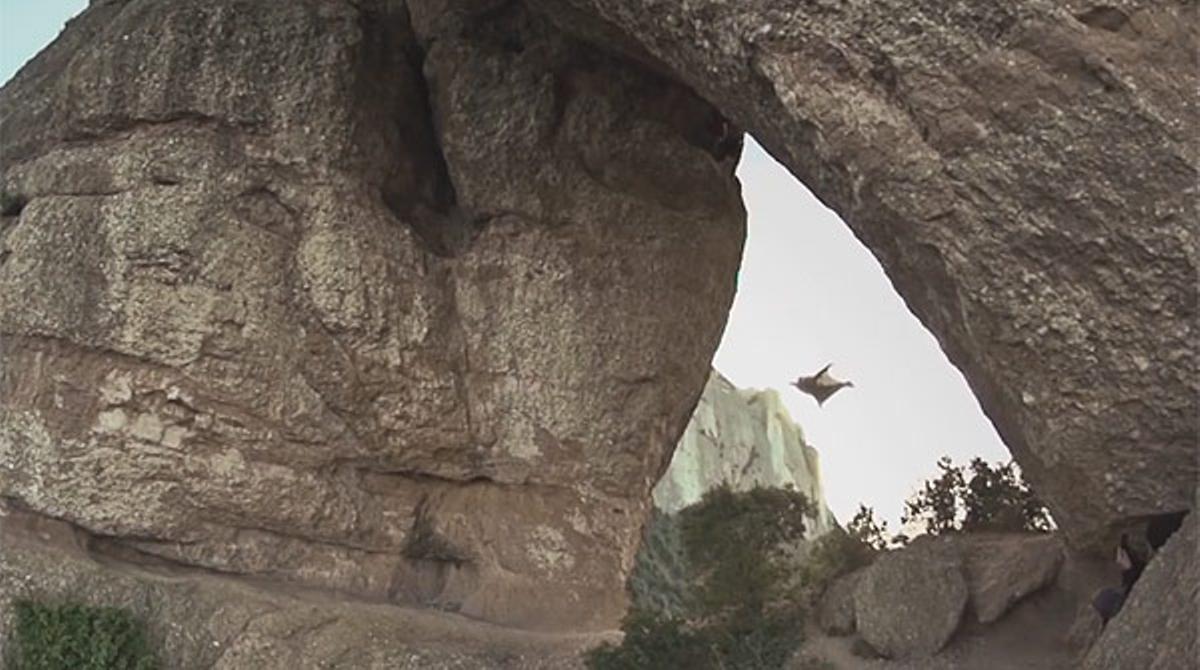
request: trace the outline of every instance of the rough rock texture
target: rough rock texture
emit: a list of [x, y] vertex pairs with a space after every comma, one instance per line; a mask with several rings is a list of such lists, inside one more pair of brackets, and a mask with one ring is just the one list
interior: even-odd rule
[[773, 390], [739, 389], [714, 369], [668, 467], [653, 490], [654, 507], [664, 514], [672, 514], [699, 501], [706, 492], [724, 483], [737, 492], [758, 487], [791, 488], [806, 495], [816, 512], [805, 529], [812, 538], [831, 530], [836, 522], [825, 501], [818, 451], [805, 442], [802, 430], [790, 417], [777, 392]]
[[864, 573], [854, 593], [854, 605], [858, 634], [882, 655], [891, 658], [930, 657], [939, 651], [956, 631], [968, 600], [968, 588], [964, 577], [962, 557], [955, 543], [946, 538], [921, 537], [902, 550], [883, 554]]
[[1106, 627], [1088, 654], [1082, 666], [1087, 670], [1107, 670], [1113, 668], [1135, 668], [1151, 670], [1170, 670], [1193, 667], [1200, 656], [1200, 529], [1200, 514], [1192, 512], [1180, 530], [1168, 542], [1149, 564], [1131, 592], [1121, 611]]
[[958, 538], [963, 557], [971, 607], [978, 621], [986, 624], [997, 620], [1017, 601], [1055, 582], [1065, 558], [1064, 547], [1058, 535], [1031, 535], [985, 534]]
[[1200, 390], [1197, 362], [1196, 210], [1198, 174], [1197, 3], [1180, 0], [1021, 0], [992, 4], [954, 0], [688, 0], [539, 0], [562, 26], [662, 64], [745, 128], [844, 219], [879, 259], [894, 285], [963, 373], [1025, 472], [1075, 546], [1097, 546], [1111, 530], [1140, 515], [1189, 508], [1197, 482], [1195, 399]]
[[1, 186], [28, 203], [5, 214], [0, 244], [0, 496], [107, 538], [108, 551], [329, 588], [360, 597], [428, 605], [519, 627], [584, 629], [614, 626], [625, 608], [624, 584], [653, 485], [696, 400], [732, 296], [745, 219], [732, 173], [739, 145], [722, 117], [688, 91], [637, 65], [580, 43], [514, 4], [363, 1], [135, 0], [94, 4], [0, 91]]
[[856, 631], [855, 593], [867, 568], [863, 568], [842, 576], [829, 585], [821, 596], [817, 607], [817, 623], [822, 631], [830, 635], [839, 636], [848, 635]]
[[164, 667], [173, 670], [310, 670], [334, 668], [360, 670], [583, 670], [579, 652], [601, 642], [596, 636], [576, 635], [567, 636], [507, 630], [448, 614], [334, 600], [324, 594], [299, 591], [289, 595], [260, 589], [243, 581], [194, 571], [182, 572], [164, 567], [148, 570], [98, 563], [86, 553], [90, 539], [64, 524], [0, 515], [1, 538], [0, 551], [0, 655], [11, 627], [12, 601], [24, 599], [46, 602], [69, 601], [124, 608], [145, 622], [150, 641]]

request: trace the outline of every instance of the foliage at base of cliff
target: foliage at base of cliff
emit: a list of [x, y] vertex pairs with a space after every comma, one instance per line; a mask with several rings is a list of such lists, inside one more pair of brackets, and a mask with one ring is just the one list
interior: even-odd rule
[[[669, 559], [665, 569], [643, 564], [634, 578], [635, 603], [641, 602], [626, 618], [622, 627], [625, 637], [621, 645], [604, 645], [587, 655], [588, 667], [594, 670], [619, 670], [659, 667], [683, 667], [701, 670], [736, 667], [754, 670], [781, 668], [803, 641], [804, 606], [799, 590], [793, 587], [791, 553], [804, 536], [806, 520], [813, 510], [804, 495], [791, 490], [758, 488], [738, 493], [722, 486], [707, 493], [700, 502], [682, 511], [656, 534], [648, 533], [647, 542], [659, 542], [658, 552]], [[653, 600], [655, 584], [668, 586], [657, 600]]]
[[7, 649], [3, 658], [5, 670], [157, 670], [160, 666], [148, 643], [142, 623], [127, 612], [118, 608], [91, 607], [75, 604], [52, 605], [19, 600], [14, 604], [13, 629], [5, 641]]

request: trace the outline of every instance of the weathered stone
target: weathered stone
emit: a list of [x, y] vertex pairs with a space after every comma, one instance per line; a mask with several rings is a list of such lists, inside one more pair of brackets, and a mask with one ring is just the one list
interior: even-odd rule
[[836, 636], [846, 636], [856, 631], [855, 593], [867, 567], [842, 576], [832, 582], [820, 597], [817, 613], [817, 623], [825, 633]]
[[502, 629], [449, 614], [342, 601], [311, 593], [287, 595], [250, 586], [243, 580], [159, 567], [151, 571], [127, 568], [115, 570], [91, 559], [81, 545], [89, 539], [63, 524], [0, 515], [0, 653], [11, 640], [13, 603], [19, 600], [54, 603], [68, 602], [123, 609], [144, 622], [150, 644], [164, 668], [184, 670], [287, 670], [329, 668], [364, 670], [582, 670], [581, 652], [603, 640], [597, 636], [536, 634]]
[[971, 607], [980, 623], [990, 623], [998, 619], [1017, 601], [1053, 583], [1057, 576], [1065, 558], [1064, 549], [1060, 538], [1054, 535], [992, 534], [969, 534], [954, 538], [962, 551]]
[[869, 567], [865, 569], [854, 593], [854, 607], [858, 633], [873, 649], [890, 658], [928, 657], [934, 655], [947, 643], [958, 627], [968, 600], [968, 592], [961, 555], [952, 539], [925, 536], [915, 540], [903, 550], [884, 553]]
[[1086, 670], [1106, 670], [1114, 668], [1136, 668], [1150, 670], [1170, 670], [1193, 667], [1200, 656], [1200, 528], [1200, 515], [1193, 511], [1156, 557], [1151, 561], [1131, 591], [1118, 615], [1110, 621], [1088, 654], [1083, 665]]
[[613, 627], [625, 609], [624, 583], [654, 483], [695, 402], [731, 300], [745, 222], [732, 170], [738, 154], [720, 114], [680, 85], [565, 36], [518, 5], [441, 7], [438, 3], [188, 0], [95, 4], [0, 91], [1, 186], [29, 200], [18, 216], [4, 219], [0, 270], [0, 496], [105, 537], [132, 556], [148, 555], [236, 574], [263, 575], [396, 603], [424, 604], [518, 627], [581, 629]]
[[671, 70], [753, 135], [847, 223], [879, 259], [894, 285], [964, 375], [1026, 474], [1075, 546], [1098, 546], [1108, 533], [1138, 516], [1190, 507], [1197, 480], [1195, 399], [1200, 392], [1196, 335], [1197, 119], [1197, 4], [1189, 2], [1024, 0], [985, 4], [944, 0], [862, 0], [846, 2], [779, 0], [537, 0], [560, 25]]

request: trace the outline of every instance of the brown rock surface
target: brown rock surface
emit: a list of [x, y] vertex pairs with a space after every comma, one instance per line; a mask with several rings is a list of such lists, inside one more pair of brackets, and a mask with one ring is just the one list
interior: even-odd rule
[[995, 4], [944, 0], [746, 0], [572, 0], [561, 2], [538, 1], [563, 26], [663, 64], [757, 138], [845, 221], [880, 260], [897, 289], [963, 373], [1025, 472], [1075, 546], [1097, 546], [1109, 532], [1139, 515], [1190, 507], [1197, 482], [1195, 398], [1200, 391], [1194, 323], [1196, 319], [1197, 85], [1197, 4], [1191, 2], [1022, 0]]
[[882, 655], [891, 658], [931, 657], [947, 643], [958, 627], [968, 600], [968, 588], [964, 577], [962, 557], [955, 543], [949, 538], [926, 537], [916, 539], [904, 549], [883, 554], [864, 572], [854, 592], [854, 608], [859, 636]]
[[29, 201], [17, 216], [5, 217], [0, 248], [0, 496], [108, 539], [113, 551], [312, 585], [395, 603], [423, 604], [519, 627], [585, 629], [614, 626], [625, 607], [624, 583], [653, 486], [702, 386], [732, 295], [745, 218], [732, 172], [737, 150], [719, 114], [684, 88], [561, 34], [517, 5], [468, 7], [394, 2], [187, 1], [96, 3], [0, 91], [2, 188]]
[[1200, 515], [1193, 512], [1178, 531], [1148, 565], [1132, 590], [1118, 615], [1110, 621], [1087, 655], [1082, 667], [1086, 670], [1107, 670], [1115, 668], [1134, 668], [1150, 670], [1173, 670], [1194, 667], [1200, 656], [1200, 528]]
[[980, 534], [957, 537], [963, 556], [971, 606], [979, 622], [986, 624], [997, 620], [1017, 601], [1053, 583], [1057, 578], [1065, 557], [1064, 548], [1060, 538], [1056, 535]]

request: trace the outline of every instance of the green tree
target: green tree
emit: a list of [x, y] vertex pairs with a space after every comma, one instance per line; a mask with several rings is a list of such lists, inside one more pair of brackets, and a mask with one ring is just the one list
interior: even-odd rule
[[920, 491], [906, 503], [903, 523], [923, 522], [926, 532], [935, 535], [960, 531], [1023, 531], [1046, 532], [1054, 527], [1046, 508], [1021, 478], [1019, 470], [1014, 462], [992, 465], [980, 458], [972, 459], [968, 469], [954, 465], [947, 456], [938, 460], [939, 476], [924, 483]]
[[[649, 533], [647, 539], [669, 546], [670, 570], [642, 571], [644, 582], [633, 584], [637, 601], [655, 609], [634, 609], [623, 622], [624, 639], [621, 645], [603, 645], [586, 655], [587, 666], [594, 670], [623, 670], [661, 668], [768, 670], [782, 667], [802, 641], [803, 607], [799, 592], [792, 587], [794, 572], [791, 560], [805, 534], [805, 519], [813, 513], [807, 498], [794, 490], [758, 488], [739, 493], [724, 485], [708, 492], [700, 502], [679, 512], [666, 533]], [[658, 581], [666, 581], [672, 592], [669, 603], [660, 603], [637, 593]], [[677, 572], [685, 568], [690, 583], [689, 594], [676, 594]]]
[[887, 522], [876, 519], [873, 508], [860, 503], [859, 510], [847, 525], [846, 530], [849, 535], [877, 552], [885, 550], [889, 543], [887, 527]]

